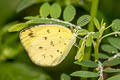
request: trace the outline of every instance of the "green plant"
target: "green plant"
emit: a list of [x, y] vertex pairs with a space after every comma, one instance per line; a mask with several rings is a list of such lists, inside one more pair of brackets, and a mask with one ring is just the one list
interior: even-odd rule
[[[89, 0], [92, 2], [92, 6], [91, 10], [90, 15], [86, 14], [77, 18], [77, 20], [75, 24], [73, 24], [75, 20], [76, 14], [79, 14], [76, 12], [76, 8], [73, 5], [69, 3], [69, 0], [65, 3], [66, 5], [64, 10], [63, 11], [60, 4], [56, 3], [51, 4], [47, 2], [44, 2], [40, 8], [39, 15], [35, 16], [30, 16], [23, 18], [28, 21], [24, 22], [18, 23], [14, 23], [15, 25], [12, 24], [10, 28], [8, 28], [8, 31], [11, 32], [15, 32], [20, 31], [23, 29], [32, 25], [41, 24], [59, 24], [67, 27], [75, 31], [78, 36], [78, 39], [79, 41], [77, 45], [78, 49], [77, 53], [75, 57], [76, 62], [75, 60], [74, 64], [76, 64], [81, 67], [83, 67], [78, 71], [76, 71], [70, 74], [70, 76], [68, 75], [64, 73], [60, 76], [61, 80], [68, 80], [72, 79], [69, 77], [72, 76], [78, 77], [82, 80], [89, 78], [97, 80], [103, 80], [107, 78], [107, 80], [112, 80], [114, 79], [119, 80], [120, 76], [118, 73], [117, 75], [115, 74], [120, 72], [120, 70], [115, 68], [117, 67], [116, 66], [120, 64], [120, 58], [119, 60], [120, 54], [119, 52], [120, 48], [120, 44], [118, 43], [120, 40], [119, 36], [120, 32], [120, 23], [119, 25], [120, 20], [118, 19], [114, 20], [111, 25], [107, 26], [106, 27], [106, 23], [102, 20], [101, 23], [96, 17], [98, 4], [99, 0]], [[106, 75], [109, 73], [114, 73], [114, 75], [112, 74], [109, 76]], [[106, 33], [106, 31], [110, 29], [112, 29], [113, 30]], [[19, 9], [19, 7], [18, 6], [18, 11], [23, 9], [24, 7]], [[62, 10], [63, 12], [63, 17], [61, 16]], [[103, 42], [107, 40], [107, 44]], [[86, 7], [82, 6], [87, 10]], [[2, 54], [0, 54], [4, 56], [6, 55]], [[88, 26], [88, 29], [85, 27]], [[23, 50], [21, 47], [20, 50]], [[102, 50], [99, 49], [101, 48]], [[108, 77], [103, 77], [106, 76]], [[114, 36], [115, 34], [115, 38]], [[92, 50], [93, 48], [93, 52]]]

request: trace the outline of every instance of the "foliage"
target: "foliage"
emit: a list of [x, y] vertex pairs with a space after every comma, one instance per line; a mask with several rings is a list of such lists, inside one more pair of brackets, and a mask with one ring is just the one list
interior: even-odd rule
[[68, 75], [64, 73], [60, 75], [62, 76], [61, 77], [60, 76], [61, 80], [71, 80], [71, 77]]
[[55, 18], [59, 18], [61, 14], [61, 8], [59, 4], [57, 3], [53, 3], [55, 4], [52, 4], [50, 11], [50, 13], [51, 17]]
[[71, 75], [71, 76], [82, 77], [89, 78], [94, 77], [98, 77], [98, 74], [93, 72], [85, 71], [75, 71], [77, 72], [73, 72]]
[[79, 17], [79, 19], [77, 21], [77, 25], [82, 26], [86, 26], [84, 25], [88, 24], [91, 19], [91, 16], [87, 15], [86, 15]]
[[65, 21], [72, 21], [76, 13], [76, 12], [75, 8], [71, 5], [68, 5], [65, 9], [63, 13], [63, 17]]
[[46, 74], [42, 71], [33, 70], [35, 69], [33, 68], [32, 68], [26, 65], [19, 63], [7, 63], [3, 64], [0, 64], [0, 80], [36, 80], [34, 79], [41, 80], [51, 80], [51, 78]]
[[79, 61], [74, 62], [75, 64], [87, 67], [97, 67], [98, 66], [97, 63], [94, 62], [89, 60], [84, 60], [86, 61], [77, 62]]
[[45, 3], [41, 6], [40, 11], [40, 16], [44, 18], [48, 16], [50, 13], [50, 4], [49, 3]]
[[[6, 25], [2, 28], [1, 27], [0, 38], [0, 49], [1, 50], [0, 57], [0, 80], [30, 80], [51, 80], [51, 77], [47, 74], [41, 70], [36, 69], [35, 65], [30, 63], [31, 61], [26, 62], [25, 61], [23, 65], [22, 59], [28, 59], [27, 57], [23, 57], [24, 55], [21, 53], [25, 53], [23, 48], [20, 43], [18, 38], [19, 34], [19, 31], [23, 30], [25, 28], [39, 24], [59, 24], [67, 27], [74, 31], [77, 34], [78, 42], [76, 42], [78, 49], [76, 54], [74, 63], [77, 67], [81, 67], [81, 69], [77, 70], [76, 68], [75, 72], [68, 73], [64, 72], [60, 75], [59, 79], [64, 80], [69, 80], [73, 79], [77, 77], [81, 78], [81, 80], [86, 80], [90, 78], [98, 80], [105, 80], [103, 79], [110, 80], [115, 80], [113, 79], [119, 80], [120, 76], [119, 74], [115, 74], [120, 72], [119, 66], [120, 62], [120, 52], [119, 54], [120, 46], [120, 37], [119, 39], [120, 33], [120, 19], [117, 19], [113, 20], [111, 25], [107, 25], [105, 21], [103, 19], [99, 18], [102, 13], [98, 9], [98, 15], [97, 13], [97, 9], [99, 0], [93, 1], [95, 0], [80, 0], [84, 2], [78, 2], [77, 0], [71, 1], [73, 0], [63, 0], [63, 1], [62, 5], [59, 0], [53, 1], [55, 0], [48, 0], [46, 3], [46, 0], [22, 0], [20, 4], [16, 9], [18, 13], [19, 13], [33, 5], [33, 4], [36, 5], [40, 4], [40, 8], [37, 10], [39, 10], [36, 15], [28, 16], [23, 18], [27, 21], [21, 20], [12, 22]], [[85, 14], [80, 14], [79, 9], [81, 8], [85, 9], [84, 10]], [[19, 61], [15, 58], [18, 58], [23, 58]], [[108, 76], [108, 73], [112, 75]], [[52, 77], [56, 79], [58, 77]], [[92, 7], [91, 9], [90, 11], [90, 7]], [[22, 54], [22, 56], [18, 56]], [[86, 5], [89, 4], [91, 5]], [[118, 69], [115, 68], [117, 67]], [[105, 75], [106, 77], [103, 76]], [[4, 77], [7, 76], [9, 77]]]

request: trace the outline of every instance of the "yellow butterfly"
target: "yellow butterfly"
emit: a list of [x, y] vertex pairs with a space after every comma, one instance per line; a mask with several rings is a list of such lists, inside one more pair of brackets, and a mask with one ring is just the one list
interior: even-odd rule
[[43, 66], [55, 66], [61, 63], [65, 58], [68, 54], [73, 45], [76, 41], [76, 34], [74, 33], [69, 29], [65, 27], [60, 25], [56, 25], [55, 23], [55, 25], [51, 24], [52, 25], [47, 24], [45, 25], [39, 25], [32, 27], [27, 28], [20, 32], [20, 39], [24, 47], [28, 53], [29, 56], [32, 61], [33, 62], [38, 65]]

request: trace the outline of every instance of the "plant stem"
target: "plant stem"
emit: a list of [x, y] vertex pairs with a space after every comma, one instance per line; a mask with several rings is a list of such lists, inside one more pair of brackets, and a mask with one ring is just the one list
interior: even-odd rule
[[96, 41], [96, 43], [94, 49], [95, 58], [95, 62], [97, 62], [99, 58], [98, 56], [99, 52], [99, 46], [100, 42], [98, 38]]
[[94, 31], [94, 26], [93, 21], [94, 23], [94, 19], [96, 16], [98, 7], [99, 1], [100, 0], [92, 0], [92, 5], [90, 14], [92, 18], [90, 24], [88, 26], [88, 30], [90, 31]]
[[[98, 5], [99, 4], [99, 0], [92, 0], [92, 5], [90, 13], [92, 18], [92, 19], [89, 25], [88, 26], [88, 30], [90, 31], [94, 31], [94, 22], [93, 24], [94, 20], [95, 15], [96, 17]], [[85, 59], [88, 60], [90, 59], [90, 55], [92, 50], [91, 51], [92, 47], [87, 47], [88, 52], [87, 50], [85, 53], [86, 56]]]
[[[92, 5], [90, 13], [92, 18], [92, 19], [89, 25], [88, 26], [88, 30], [90, 31], [94, 31], [94, 26], [93, 21], [94, 23], [94, 17], [96, 16], [97, 12], [97, 11], [99, 0], [92, 0]], [[85, 53], [86, 56], [85, 59], [88, 60], [90, 59], [90, 56], [92, 47], [87, 47], [87, 51]]]
[[91, 55], [87, 53], [91, 53], [91, 49], [92, 51], [91, 47], [86, 47], [85, 50], [85, 55], [84, 60], [89, 60]]
[[103, 38], [113, 35], [118, 34], [120, 34], [120, 32], [113, 32], [108, 34], [107, 34], [100, 38], [100, 42]]
[[[98, 7], [99, 1], [100, 0], [92, 0], [92, 5], [91, 9], [90, 14], [92, 18], [92, 19], [89, 25], [88, 26], [88, 30], [90, 31], [94, 31], [94, 23], [93, 23], [94, 21], [94, 17], [96, 17]], [[84, 60], [89, 60], [91, 56], [92, 47], [87, 47], [85, 52], [85, 56]], [[86, 68], [82, 67], [82, 70], [88, 70], [88, 68]], [[81, 80], [87, 80], [87, 78], [81, 78]], [[95, 51], [98, 52], [98, 51], [99, 50]], [[97, 44], [96, 47], [97, 49]], [[99, 45], [98, 46], [99, 48]]]
[[113, 32], [111, 33], [110, 33], [106, 35], [105, 35], [102, 37], [97, 39], [96, 42], [94, 49], [95, 59], [96, 63], [99, 59], [98, 55], [99, 53], [99, 46], [102, 39], [111, 35], [118, 34], [120, 34], [120, 32]]
[[[88, 26], [88, 30], [90, 31], [94, 31], [94, 22], [93, 24], [94, 20], [95, 15], [96, 16], [99, 2], [99, 0], [92, 0], [92, 5], [90, 13], [92, 18], [92, 19], [89, 25]], [[85, 56], [88, 58], [84, 58], [88, 60], [89, 58], [90, 60], [90, 56], [92, 47], [88, 47], [86, 48], [90, 51], [86, 51], [88, 52], [84, 54], [88, 54]]]

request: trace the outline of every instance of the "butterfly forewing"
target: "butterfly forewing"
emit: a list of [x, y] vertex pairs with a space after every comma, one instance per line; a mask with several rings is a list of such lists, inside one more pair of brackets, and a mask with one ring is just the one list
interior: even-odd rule
[[20, 39], [23, 45], [28, 53], [28, 54], [33, 62], [38, 65], [45, 66], [55, 66], [59, 64], [61, 62], [62, 62], [69, 52], [76, 40], [76, 36], [71, 32], [71, 30], [63, 26], [59, 25], [39, 25], [37, 26], [31, 27], [22, 31], [21, 31], [20, 35]]

